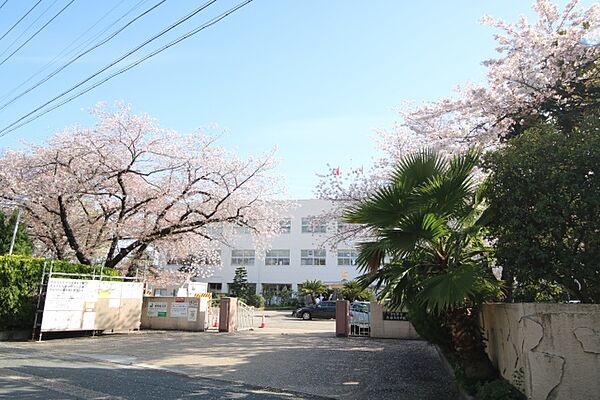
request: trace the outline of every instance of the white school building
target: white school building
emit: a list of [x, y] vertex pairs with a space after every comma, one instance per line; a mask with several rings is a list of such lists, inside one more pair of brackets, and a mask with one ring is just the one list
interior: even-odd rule
[[221, 246], [222, 267], [216, 268], [213, 275], [200, 279], [208, 284], [209, 290], [216, 293], [227, 293], [238, 266], [246, 266], [248, 282], [256, 285], [256, 293], [263, 293], [263, 290], [280, 290], [284, 287], [294, 291], [298, 291], [298, 284], [310, 280], [320, 280], [330, 287], [339, 287], [345, 282], [353, 279], [360, 275], [355, 266], [357, 251], [352, 242], [346, 242], [333, 248], [330, 243], [325, 243], [343, 224], [339, 221], [332, 220], [315, 224], [313, 218], [320, 215], [332, 206], [328, 200], [297, 200], [298, 207], [293, 208], [283, 220], [281, 233], [270, 241], [269, 250], [261, 253], [255, 247], [252, 237], [249, 233], [239, 232], [229, 239], [230, 246]]

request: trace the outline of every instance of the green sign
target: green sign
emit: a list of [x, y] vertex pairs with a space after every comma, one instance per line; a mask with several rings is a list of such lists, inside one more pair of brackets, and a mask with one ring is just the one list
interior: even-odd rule
[[158, 317], [167, 317], [167, 312], [165, 311], [159, 311], [158, 313]]

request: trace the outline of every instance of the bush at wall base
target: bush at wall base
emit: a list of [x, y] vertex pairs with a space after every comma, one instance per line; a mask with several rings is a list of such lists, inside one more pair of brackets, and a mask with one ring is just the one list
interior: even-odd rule
[[498, 379], [485, 383], [479, 384], [477, 388], [476, 397], [479, 400], [525, 400], [527, 397], [507, 381], [503, 379]]
[[[45, 258], [16, 255], [1, 255], [0, 260], [0, 331], [23, 329], [31, 329], [33, 322], [37, 298], [38, 285]], [[55, 260], [53, 266], [53, 272], [78, 273], [92, 274], [94, 270], [94, 266], [78, 264]], [[108, 270], [104, 269], [104, 274], [114, 276], [120, 275], [118, 271], [112, 269]]]

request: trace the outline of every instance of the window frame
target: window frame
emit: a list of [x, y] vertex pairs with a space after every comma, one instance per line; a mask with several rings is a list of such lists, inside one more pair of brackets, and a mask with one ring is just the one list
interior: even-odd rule
[[[301, 259], [300, 265], [304, 266], [323, 266], [327, 265], [327, 254], [325, 249], [301, 249], [300, 257]], [[320, 261], [317, 263], [316, 261]]]
[[[264, 262], [265, 266], [289, 266], [291, 262], [291, 253], [290, 249], [273, 249], [265, 251], [265, 257]], [[283, 252], [283, 254], [277, 254], [269, 255], [274, 252]], [[286, 257], [285, 252], [288, 252]], [[275, 259], [275, 262], [271, 261]]]
[[279, 233], [282, 234], [290, 234], [291, 232], [291, 218], [282, 218], [279, 222]]
[[[256, 253], [254, 249], [231, 249], [231, 255], [230, 262], [231, 266], [252, 266], [256, 265]], [[234, 253], [241, 252], [239, 255]]]
[[[337, 265], [340, 266], [356, 266], [356, 260], [358, 256], [358, 251], [355, 249], [337, 249]], [[350, 253], [347, 255], [340, 255], [341, 252]], [[341, 260], [343, 260], [346, 262], [341, 262]]]
[[319, 221], [316, 217], [313, 216], [301, 217], [301, 233], [327, 233], [327, 222], [323, 221]]

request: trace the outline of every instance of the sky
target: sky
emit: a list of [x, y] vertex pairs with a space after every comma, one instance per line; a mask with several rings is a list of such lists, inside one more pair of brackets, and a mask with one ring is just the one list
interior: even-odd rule
[[[363, 0], [255, 0], [223, 20], [25, 126], [0, 137], [0, 149], [20, 149], [27, 143], [41, 144], [55, 132], [72, 125], [90, 126], [95, 122], [85, 111], [101, 101], [111, 104], [121, 100], [131, 105], [135, 113], [145, 112], [158, 119], [163, 127], [188, 132], [201, 128], [223, 134], [217, 143], [244, 157], [265, 153], [276, 147], [279, 163], [274, 172], [284, 178], [287, 188], [285, 197], [295, 199], [313, 198], [319, 174], [328, 173], [328, 165], [345, 170], [351, 167], [368, 166], [381, 155], [375, 141], [375, 129], [390, 129], [397, 119], [396, 109], [406, 102], [418, 103], [452, 95], [454, 88], [467, 82], [483, 82], [486, 73], [481, 61], [495, 56], [494, 30], [478, 22], [486, 14], [515, 22], [519, 15], [534, 18], [530, 0], [443, 1]], [[43, 0], [25, 19], [0, 41], [0, 106], [77, 53], [69, 51], [96, 35], [126, 14], [124, 18], [100, 37], [104, 37], [160, 0]], [[39, 87], [0, 110], [1, 129], [87, 77], [205, 2], [168, 0], [106, 44], [85, 56]], [[242, 0], [220, 0], [116, 66], [126, 65], [238, 4]], [[0, 10], [0, 37], [35, 4], [38, 0], [9, 0]], [[67, 4], [65, 11], [11, 57], [7, 57]], [[38, 72], [34, 79], [14, 92], [15, 88]], [[581, 1], [582, 8], [594, 2]]]

